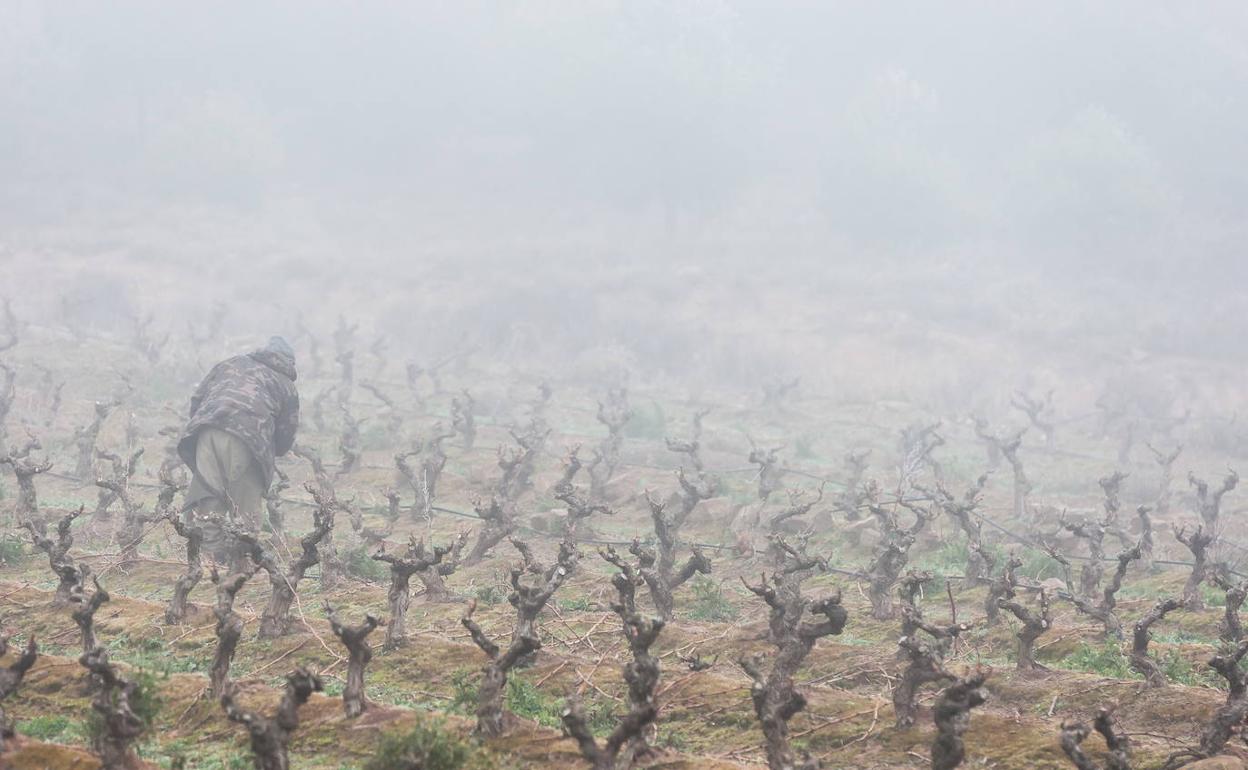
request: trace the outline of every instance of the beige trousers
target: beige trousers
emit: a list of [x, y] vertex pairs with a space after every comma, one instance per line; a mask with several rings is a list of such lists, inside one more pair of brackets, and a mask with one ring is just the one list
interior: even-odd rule
[[195, 472], [186, 496], [186, 503], [202, 513], [224, 514], [245, 529], [256, 533], [260, 529], [263, 500], [265, 492], [262, 472], [245, 443], [237, 437], [219, 429], [209, 427], [200, 430], [196, 436]]

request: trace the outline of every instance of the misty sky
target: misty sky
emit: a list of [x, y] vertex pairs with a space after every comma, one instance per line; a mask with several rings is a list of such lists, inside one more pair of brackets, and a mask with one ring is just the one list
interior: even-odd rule
[[1227, 275], [1245, 276], [1240, 254], [1248, 196], [1248, 6], [1238, 3], [883, 3], [750, 1], [299, 3], [44, 2], [0, 0], [0, 219], [12, 228], [49, 227], [63, 220], [143, 216], [174, 207], [289, 222], [351, 242], [419, 244], [504, 258], [559, 243], [594, 244], [633, 259], [670, 255], [928, 260], [1136, 277], [1142, 267], [1220, 284]]

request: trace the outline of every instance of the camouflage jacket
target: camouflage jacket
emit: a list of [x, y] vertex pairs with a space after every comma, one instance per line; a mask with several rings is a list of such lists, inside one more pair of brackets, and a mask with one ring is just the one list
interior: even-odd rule
[[195, 469], [196, 434], [203, 427], [214, 427], [243, 439], [262, 469], [267, 490], [274, 474], [274, 458], [288, 452], [293, 445], [299, 421], [299, 400], [295, 385], [296, 373], [293, 359], [269, 349], [262, 349], [252, 353], [227, 359], [216, 365], [206, 376], [193, 395], [190, 406], [190, 417], [178, 445], [178, 453], [190, 468]]

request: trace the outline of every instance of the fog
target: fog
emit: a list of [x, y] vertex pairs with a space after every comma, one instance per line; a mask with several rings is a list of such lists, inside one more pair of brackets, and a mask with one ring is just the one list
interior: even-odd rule
[[1005, 3], [599, 2], [289, 3], [1, 2], [0, 7], [0, 288], [24, 319], [126, 338], [139, 318], [177, 339], [224, 304], [224, 349], [299, 324], [327, 337], [341, 315], [386, 338], [397, 356], [431, 361], [465, 348], [516, 366], [572, 373], [614, 368], [680, 388], [755, 391], [769, 380], [801, 375], [804, 389], [843, 398], [907, 398], [959, 413], [1023, 387], [1060, 387], [1071, 408], [1087, 408], [1114, 378], [1161, 390], [1161, 409], [1203, 403], [1225, 412], [1239, 406], [1234, 368], [1244, 360], [1244, 226], [1248, 197], [1248, 11], [1239, 3]]

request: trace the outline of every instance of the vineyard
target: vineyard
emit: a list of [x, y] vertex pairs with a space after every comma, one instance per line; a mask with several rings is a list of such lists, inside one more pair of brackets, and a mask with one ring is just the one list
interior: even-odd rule
[[281, 459], [257, 530], [183, 512], [186, 471], [174, 450], [191, 388], [224, 346], [213, 328], [177, 346], [137, 325], [133, 339], [25, 324], [9, 310], [0, 391], [4, 478], [0, 619], [5, 641], [0, 680], [5, 768], [312, 768], [597, 767], [1111, 768], [1242, 767], [1238, 734], [1248, 711], [1240, 608], [1248, 594], [1243, 506], [1216, 429], [1186, 413], [1152, 414], [1112, 391], [1087, 416], [1061, 414], [1052, 392], [1006, 392], [998, 414], [936, 414], [904, 401], [829, 400], [783, 377], [748, 396], [703, 391], [696, 400], [625, 375], [597, 384], [504, 370], [470, 349], [435, 361], [400, 360], [342, 319], [331, 336], [297, 332], [302, 418], [294, 450]]

